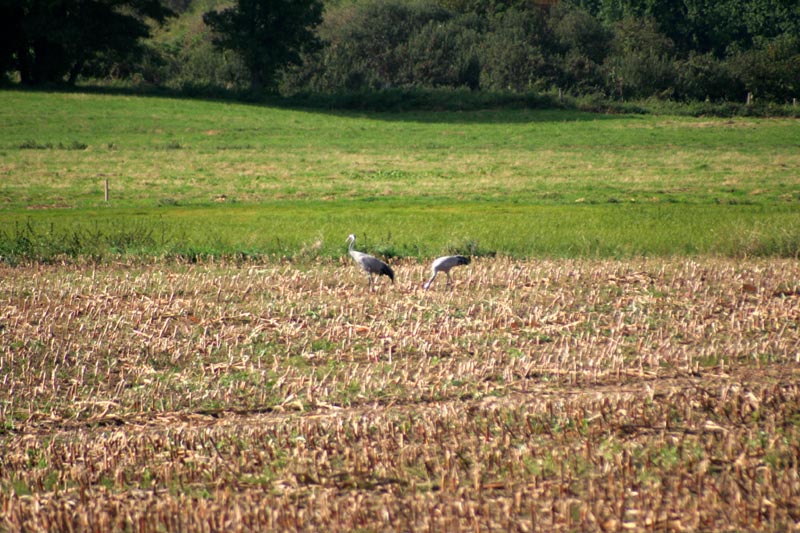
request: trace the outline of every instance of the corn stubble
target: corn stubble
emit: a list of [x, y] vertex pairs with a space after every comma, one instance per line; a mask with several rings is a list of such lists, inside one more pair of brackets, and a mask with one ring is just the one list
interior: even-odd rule
[[415, 263], [398, 264], [399, 284], [368, 292], [364, 277], [349, 263], [290, 264], [143, 264], [0, 267], [0, 384], [0, 528], [12, 530], [318, 530], [645, 530], [787, 530], [800, 525], [800, 330], [800, 267], [796, 261], [748, 261], [667, 259], [628, 261], [520, 261], [480, 259], [457, 273], [454, 291], [420, 289], [428, 269]]

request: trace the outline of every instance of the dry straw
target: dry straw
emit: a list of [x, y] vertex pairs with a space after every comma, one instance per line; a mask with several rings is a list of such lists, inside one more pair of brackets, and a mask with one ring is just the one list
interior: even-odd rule
[[368, 291], [361, 273], [350, 264], [126, 264], [96, 267], [52, 266], [0, 267], [0, 417], [0, 528], [12, 530], [352, 530], [788, 530], [800, 524], [800, 390], [799, 269], [796, 261], [663, 260], [615, 261], [521, 261], [480, 259], [457, 273], [454, 290], [421, 290], [428, 269], [413, 262], [397, 266], [398, 284]]

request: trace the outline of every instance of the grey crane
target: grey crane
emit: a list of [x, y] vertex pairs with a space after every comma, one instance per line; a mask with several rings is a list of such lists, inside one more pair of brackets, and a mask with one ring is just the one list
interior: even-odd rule
[[452, 281], [449, 271], [456, 266], [462, 265], [466, 265], [470, 263], [470, 258], [462, 255], [454, 255], [440, 257], [434, 260], [431, 266], [432, 276], [424, 285], [425, 290], [429, 289], [439, 272], [444, 272], [447, 277], [447, 286], [450, 286]]
[[354, 246], [356, 239], [355, 234], [350, 234], [346, 240], [349, 244], [349, 254], [361, 267], [369, 275], [369, 286], [372, 290], [373, 280], [373, 274], [380, 276], [386, 274], [394, 284], [394, 273], [391, 267], [387, 264], [374, 256], [354, 250]]

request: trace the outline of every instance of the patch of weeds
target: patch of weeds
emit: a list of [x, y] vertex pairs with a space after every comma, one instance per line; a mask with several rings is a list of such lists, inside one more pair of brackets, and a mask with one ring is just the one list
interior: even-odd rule
[[58, 146], [60, 149], [71, 150], [86, 150], [88, 147], [88, 145], [84, 143], [76, 141], [73, 141], [66, 145], [62, 145], [60, 142]]
[[304, 369], [310, 367], [308, 359], [300, 355], [293, 355], [288, 358], [287, 363], [290, 366], [299, 369]]
[[382, 244], [384, 245], [379, 245], [373, 248], [374, 253], [387, 259], [400, 259], [417, 256], [419, 255], [419, 250], [414, 247], [406, 245], [388, 244]]
[[379, 170], [363, 172], [357, 172], [350, 174], [349, 178], [353, 180], [365, 181], [378, 180], [399, 180], [407, 178], [411, 173], [402, 170], [394, 169], [390, 170]]
[[244, 370], [241, 370], [229, 373], [220, 377], [219, 382], [219, 387], [226, 388], [237, 383], [244, 383], [252, 385], [257, 385], [259, 380], [257, 375], [251, 372]]
[[358, 396], [362, 394], [362, 389], [361, 384], [353, 380], [340, 391], [340, 400], [343, 404], [348, 405], [352, 404], [356, 400]]
[[666, 445], [657, 450], [655, 454], [652, 458], [653, 464], [662, 468], [663, 469], [669, 469], [673, 468], [681, 462], [680, 451], [676, 446]]
[[477, 239], [468, 239], [470, 238], [448, 244], [446, 247], [446, 253], [450, 255], [464, 255], [470, 257], [495, 257], [497, 254], [496, 250], [493, 250], [482, 247]]
[[317, 352], [330, 352], [335, 350], [337, 346], [336, 343], [324, 338], [314, 339], [311, 343], [311, 347], [312, 351]]
[[[27, 496], [32, 494], [32, 491], [28, 485], [23, 480], [19, 479], [12, 479], [11, 484], [11, 488], [16, 496]], [[6, 492], [6, 490], [3, 491]]]
[[721, 358], [718, 354], [710, 354], [695, 358], [696, 363], [701, 367], [706, 368], [712, 368], [717, 366], [720, 364]]
[[55, 145], [49, 142], [43, 143], [33, 140], [26, 140], [18, 145], [18, 149], [35, 150], [47, 150], [51, 149], [68, 150], [84, 150], [88, 148], [88, 144], [77, 141], [72, 141], [66, 144], [60, 142]]
[[176, 141], [173, 140], [166, 143], [161, 146], [162, 149], [167, 150], [179, 150], [184, 148], [181, 144], [180, 142]]
[[244, 484], [248, 485], [259, 486], [268, 488], [272, 486], [273, 484], [274, 475], [271, 471], [267, 470], [268, 473], [264, 475], [245, 475], [241, 477], [240, 481]]
[[156, 206], [159, 207], [171, 207], [178, 206], [179, 204], [178, 200], [177, 200], [173, 198], [161, 198], [156, 201]]
[[27, 461], [27, 468], [31, 469], [38, 465], [38, 459], [40, 451], [34, 448], [29, 448], [27, 451], [28, 460]]
[[153, 475], [149, 468], [145, 467], [141, 472], [141, 477], [139, 483], [139, 488], [145, 490], [150, 489], [153, 485]]
[[59, 475], [57, 471], [51, 470], [47, 475], [43, 481], [43, 486], [47, 491], [51, 491], [55, 490], [58, 485], [59, 481]]
[[764, 455], [764, 462], [770, 466], [775, 471], [784, 470], [789, 469], [794, 462], [794, 458], [791, 451], [787, 449], [783, 451], [777, 450], [773, 450], [767, 451]]
[[226, 404], [222, 400], [216, 399], [205, 399], [198, 404], [198, 409], [201, 411], [217, 411], [225, 408]]
[[780, 358], [777, 354], [761, 352], [753, 355], [754, 359], [761, 365], [779, 362]]
[[28, 149], [35, 150], [52, 149], [52, 143], [40, 143], [34, 140], [26, 140], [19, 144], [18, 147], [20, 149]]
[[523, 457], [523, 465], [528, 473], [537, 477], [541, 477], [545, 478], [553, 476], [559, 471], [559, 467], [557, 467], [556, 462], [551, 451], [548, 451], [543, 459], [536, 459], [530, 456]]

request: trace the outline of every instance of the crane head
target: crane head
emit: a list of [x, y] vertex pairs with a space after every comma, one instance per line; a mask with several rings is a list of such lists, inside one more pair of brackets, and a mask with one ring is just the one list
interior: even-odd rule
[[347, 237], [346, 242], [348, 242], [348, 243], [352, 241], [354, 242], [356, 240], [356, 236], [353, 234], [351, 234]]

